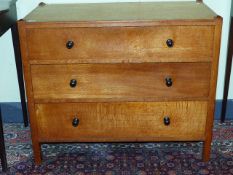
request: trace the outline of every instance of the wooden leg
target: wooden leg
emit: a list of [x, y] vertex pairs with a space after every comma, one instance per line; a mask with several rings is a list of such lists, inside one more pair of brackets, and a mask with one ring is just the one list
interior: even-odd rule
[[233, 49], [233, 16], [231, 19], [231, 25], [229, 37], [228, 53], [227, 60], [225, 74], [224, 91], [222, 107], [221, 116], [221, 122], [224, 122], [225, 120], [227, 107], [227, 103], [228, 97], [229, 87], [231, 72], [232, 63]]
[[39, 142], [38, 142], [37, 143], [33, 143], [34, 158], [35, 162], [36, 165], [40, 165], [42, 161], [41, 145]]
[[7, 163], [6, 154], [4, 140], [3, 130], [3, 126], [1, 112], [1, 106], [0, 109], [0, 156], [2, 168], [2, 171], [5, 172], [7, 171]]
[[206, 162], [210, 160], [211, 150], [211, 145], [213, 134], [212, 130], [213, 130], [214, 113], [215, 109], [215, 104], [213, 101], [213, 103], [209, 105], [208, 113], [207, 118], [207, 122], [208, 124], [206, 126], [206, 138], [204, 142], [203, 149], [203, 161]]
[[211, 150], [211, 140], [206, 141], [204, 142], [203, 151], [203, 161], [206, 162], [210, 160]]
[[213, 128], [214, 115], [215, 107], [214, 102], [213, 101], [212, 105], [209, 106], [207, 118], [208, 125], [206, 125], [206, 138], [203, 145], [203, 153], [202, 151], [203, 157], [203, 161], [206, 162], [210, 160], [211, 150], [211, 145], [213, 134], [212, 132]]
[[24, 122], [24, 126], [27, 127], [28, 125], [28, 114], [26, 100], [25, 94], [25, 90], [23, 74], [22, 65], [20, 49], [19, 41], [18, 30], [16, 23], [15, 25], [13, 25], [11, 29], [12, 33], [13, 42], [15, 54], [16, 67], [17, 71], [18, 81], [20, 93], [21, 103], [23, 115]]

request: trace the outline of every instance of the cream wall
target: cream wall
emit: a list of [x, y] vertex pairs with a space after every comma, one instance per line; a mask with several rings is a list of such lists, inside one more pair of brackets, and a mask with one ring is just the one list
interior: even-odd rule
[[[13, 49], [12, 45], [11, 34], [9, 30], [5, 35], [0, 38], [0, 85], [1, 83], [0, 90], [0, 102], [19, 102], [19, 91], [17, 83], [17, 78], [14, 59]], [[219, 71], [217, 93], [217, 99], [222, 99], [225, 68], [227, 50], [227, 46], [230, 14], [231, 0], [226, 0], [222, 1], [216, 0], [204, 0], [204, 2], [218, 14], [224, 18], [223, 29], [221, 50], [220, 57]], [[35, 8], [41, 0], [18, 0], [17, 4], [18, 16], [19, 19], [22, 18]], [[89, 1], [83, 0], [45, 0], [42, 2], [49, 3], [81, 3], [86, 2], [84, 3], [91, 2], [122, 2], [137, 1], [141, 2], [141, 0], [87, 0]], [[233, 82], [231, 82], [231, 91], [229, 95], [232, 100], [233, 98]], [[157, 1], [155, 0], [145, 0], [148, 1]], [[174, 0], [165, 0], [168, 1], [176, 1]], [[181, 0], [186, 2], [187, 0]]]
[[[223, 95], [224, 82], [225, 72], [226, 62], [228, 45], [229, 29], [230, 24], [231, 8], [231, 0], [225, 0], [221, 1], [217, 0], [204, 0], [205, 3], [219, 15], [223, 17], [222, 39], [221, 46], [220, 58], [219, 65], [218, 79], [217, 92], [217, 99], [222, 99]], [[231, 81], [230, 86], [230, 90], [228, 98], [231, 99], [233, 99], [233, 81]], [[231, 76], [232, 77], [233, 75], [233, 71]], [[230, 79], [233, 80], [233, 78]]]
[[0, 102], [17, 102], [20, 100], [19, 95], [19, 91], [17, 79], [16, 69], [14, 57], [14, 53], [11, 34], [11, 31], [7, 31], [1, 38], [0, 36]]

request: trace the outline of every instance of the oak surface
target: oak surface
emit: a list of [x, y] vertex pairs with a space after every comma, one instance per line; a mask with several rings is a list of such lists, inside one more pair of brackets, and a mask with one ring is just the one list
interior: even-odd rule
[[[47, 101], [65, 100], [68, 101], [145, 101], [172, 100], [193, 99], [197, 98], [206, 100], [209, 95], [210, 63], [159, 63], [129, 64], [123, 63], [121, 64], [81, 64], [59, 65], [31, 65], [31, 71], [34, 97], [36, 102]], [[173, 83], [171, 87], [167, 87], [165, 79], [169, 77], [172, 79]], [[77, 87], [70, 87], [70, 82], [73, 78], [77, 81]]]
[[101, 3], [67, 4], [47, 4], [43, 6], [39, 6], [33, 11], [28, 15], [24, 18], [28, 22], [51, 22], [90, 21], [131, 21], [138, 20], [136, 21], [151, 20], [182, 20], [209, 19], [213, 20], [217, 15], [204, 4], [203, 3], [189, 2], [132, 2], [128, 3], [124, 2], [125, 3]]
[[204, 161], [208, 161], [210, 159], [211, 151], [211, 144], [213, 135], [213, 131], [212, 133], [214, 119], [215, 105], [216, 93], [217, 83], [218, 71], [219, 59], [221, 40], [222, 24], [223, 20], [221, 17], [217, 17], [215, 21], [216, 21], [216, 25], [214, 35], [214, 42], [213, 59], [211, 71], [210, 86], [210, 93], [208, 107], [208, 112], [206, 122], [206, 128], [205, 133], [206, 137], [204, 142], [203, 153], [203, 159]]
[[[41, 61], [54, 61], [53, 63], [62, 61], [68, 63], [72, 62], [73, 63], [106, 63], [137, 62], [135, 63], [146, 62], [187, 62], [210, 61], [213, 55], [213, 36], [214, 26], [180, 26], [136, 27], [129, 27], [93, 28], [72, 28], [64, 26], [64, 28], [50, 28], [52, 29], [43, 28], [27, 29], [27, 40], [30, 60], [39, 62]], [[174, 43], [173, 47], [169, 48], [166, 43], [168, 39], [172, 39]], [[67, 49], [66, 44], [69, 41], [73, 41], [74, 45], [72, 49]]]
[[42, 159], [41, 152], [40, 144], [38, 138], [38, 128], [37, 123], [35, 119], [36, 118], [35, 109], [35, 103], [34, 99], [33, 90], [31, 79], [31, 68], [27, 58], [28, 54], [26, 40], [26, 36], [25, 23], [21, 21], [17, 23], [18, 24], [20, 40], [20, 44], [23, 67], [26, 89], [27, 103], [30, 120], [31, 133], [32, 141], [32, 145], [34, 156], [35, 162], [38, 164], [40, 164]]
[[[36, 104], [36, 109], [39, 138], [40, 141], [77, 141], [92, 142], [101, 141], [99, 142], [108, 141], [170, 141], [174, 140], [178, 141], [189, 140], [204, 140], [204, 134], [207, 109], [207, 102], [183, 101], [181, 102], [158, 102], [144, 103], [140, 102], [134, 103], [73, 103], [47, 104]], [[72, 121], [75, 117], [79, 118], [79, 125], [73, 128]], [[170, 125], [164, 125], [164, 117], [170, 117]]]

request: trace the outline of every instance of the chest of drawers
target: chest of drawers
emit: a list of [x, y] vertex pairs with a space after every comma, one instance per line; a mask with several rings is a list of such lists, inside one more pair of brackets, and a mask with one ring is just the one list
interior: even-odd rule
[[32, 132], [32, 140], [36, 164], [41, 162], [40, 144], [46, 142], [100, 142], [171, 141], [204, 141], [203, 159], [208, 161], [210, 154], [216, 85], [222, 19], [201, 3], [191, 2], [155, 2], [153, 3], [123, 3], [101, 4], [57, 4], [51, 5], [41, 4], [24, 19], [18, 22], [25, 79]]

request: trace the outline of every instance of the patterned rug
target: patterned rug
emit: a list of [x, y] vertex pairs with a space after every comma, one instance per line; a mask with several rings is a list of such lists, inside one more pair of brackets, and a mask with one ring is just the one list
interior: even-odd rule
[[43, 164], [39, 166], [35, 166], [33, 162], [29, 128], [24, 128], [22, 124], [5, 124], [4, 127], [8, 162], [9, 166], [9, 171], [4, 174], [20, 175], [24, 174], [29, 175], [29, 174], [38, 175], [42, 174], [53, 175], [57, 174], [64, 175], [72, 174], [79, 175], [158, 175], [211, 175], [233, 175], [233, 121], [229, 121], [223, 124], [216, 122], [214, 129], [214, 139], [212, 147], [211, 161], [207, 163], [203, 163], [201, 159], [202, 146], [202, 142], [173, 142], [169, 143], [165, 142], [161, 143], [126, 143], [80, 144], [42, 144], [43, 158]]

